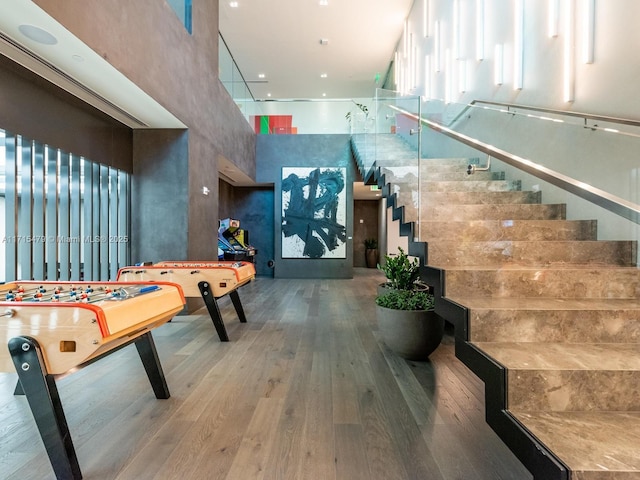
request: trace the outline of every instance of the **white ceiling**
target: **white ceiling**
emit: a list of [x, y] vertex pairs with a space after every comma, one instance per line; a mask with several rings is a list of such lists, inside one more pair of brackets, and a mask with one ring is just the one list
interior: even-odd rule
[[[219, 28], [238, 66], [256, 99], [304, 99], [372, 97], [384, 79], [413, 0], [328, 0], [328, 5], [322, 7], [319, 0], [238, 0], [238, 8], [231, 8], [228, 0], [221, 0]], [[0, 3], [0, 38], [0, 53], [40, 75], [132, 128], [186, 128], [180, 121], [47, 14], [30, 0], [12, 0]], [[32, 40], [19, 31], [19, 25], [36, 25], [55, 37], [56, 45], [47, 45]], [[369, 188], [355, 184], [355, 198], [376, 198]], [[321, 46], [321, 38], [329, 42]]]
[[[376, 86], [380, 87], [385, 77], [411, 7], [414, 0], [327, 0], [328, 5], [322, 6], [319, 0], [237, 0], [238, 8], [231, 8], [229, 0], [220, 0], [220, 12], [219, 29], [252, 93], [256, 99], [312, 99], [331, 98], [344, 98], [373, 97]], [[328, 45], [321, 45], [320, 39], [328, 39]], [[259, 78], [259, 74], [265, 74], [265, 79]], [[376, 85], [376, 74], [380, 79]]]

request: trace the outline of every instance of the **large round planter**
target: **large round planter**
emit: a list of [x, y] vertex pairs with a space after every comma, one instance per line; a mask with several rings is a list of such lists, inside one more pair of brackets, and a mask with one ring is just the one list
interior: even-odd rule
[[426, 360], [431, 353], [438, 347], [442, 340], [444, 329], [444, 320], [433, 311], [420, 310], [416, 311], [388, 309], [377, 305], [377, 314], [378, 328], [382, 339], [389, 348], [401, 357], [412, 360]]

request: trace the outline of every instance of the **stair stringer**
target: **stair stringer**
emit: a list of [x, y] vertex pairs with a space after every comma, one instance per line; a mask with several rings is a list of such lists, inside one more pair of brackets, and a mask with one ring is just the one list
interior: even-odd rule
[[570, 476], [568, 467], [549, 450], [507, 410], [507, 369], [469, 342], [469, 310], [464, 306], [445, 298], [446, 293], [445, 288], [446, 270], [427, 266], [423, 278], [426, 283], [433, 286], [436, 312], [447, 321], [453, 324], [455, 339], [455, 354], [485, 385], [485, 420], [507, 446], [533, 475], [535, 480], [569, 480]]

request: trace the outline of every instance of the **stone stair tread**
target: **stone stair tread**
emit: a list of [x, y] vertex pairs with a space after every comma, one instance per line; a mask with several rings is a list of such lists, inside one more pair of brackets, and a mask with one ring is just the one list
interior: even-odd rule
[[471, 342], [478, 348], [509, 370], [578, 370], [601, 371], [635, 371], [640, 370], [640, 343], [563, 343], [541, 342]]
[[571, 469], [573, 479], [582, 480], [631, 480], [640, 478], [640, 412], [531, 412], [510, 410], [510, 413]]
[[559, 264], [549, 265], [545, 264], [533, 265], [520, 265], [516, 263], [503, 265], [498, 268], [483, 266], [463, 265], [465, 266], [447, 266], [445, 270], [452, 271], [524, 271], [547, 270], [607, 270], [636, 271], [640, 274], [640, 268], [633, 266], [628, 267], [606, 264], [569, 264], [563, 265]]
[[490, 297], [482, 296], [484, 297], [467, 297], [463, 299], [450, 299], [462, 304], [470, 310], [483, 309], [490, 309], [494, 310], [503, 309], [510, 310], [514, 309], [521, 310], [547, 310], [551, 311], [562, 310], [573, 310], [580, 311], [601, 310], [605, 311], [614, 310], [635, 310], [640, 309], [640, 299], [602, 298], [575, 298], [577, 299], [536, 297], [526, 298]]

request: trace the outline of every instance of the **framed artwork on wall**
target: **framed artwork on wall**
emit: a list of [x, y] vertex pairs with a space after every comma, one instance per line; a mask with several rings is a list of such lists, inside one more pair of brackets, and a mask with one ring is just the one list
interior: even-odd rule
[[282, 245], [282, 258], [346, 258], [346, 193], [345, 186], [346, 168], [342, 167], [336, 168], [282, 167], [282, 221], [281, 225]]

